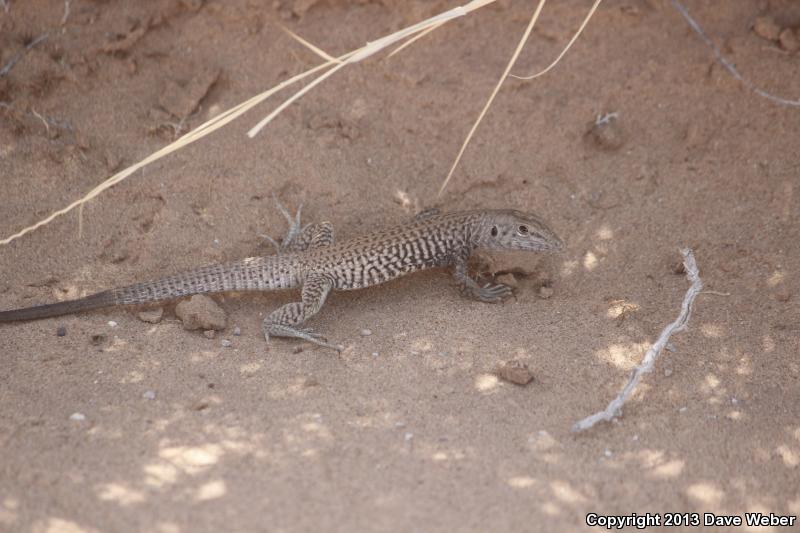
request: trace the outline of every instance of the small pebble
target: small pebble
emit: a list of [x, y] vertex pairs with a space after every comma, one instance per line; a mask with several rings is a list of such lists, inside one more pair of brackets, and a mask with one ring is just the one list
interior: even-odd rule
[[731, 403], [735, 405], [736, 404], [738, 404], [738, 399], [734, 397], [731, 398]]
[[236, 336], [240, 336], [241, 334], [241, 330], [239, 326], [235, 326], [233, 330], [233, 335]]
[[57, 327], [57, 331], [56, 333], [58, 337], [62, 337], [66, 336], [67, 331], [66, 326], [62, 326], [64, 325]]
[[674, 352], [676, 351], [676, 347], [671, 343], [667, 343], [666, 347], [665, 345], [666, 350], [670, 352]]
[[203, 332], [203, 334], [204, 336], [209, 339], [214, 339], [216, 336], [216, 331], [214, 330], [207, 330]]
[[502, 379], [518, 385], [526, 385], [533, 380], [533, 375], [526, 363], [518, 360], [510, 360], [498, 365], [495, 370], [495, 374]]
[[115, 321], [111, 320], [106, 324], [111, 327], [117, 327], [118, 323]]
[[760, 37], [767, 40], [774, 41], [778, 40], [781, 30], [780, 26], [774, 21], [772, 17], [766, 16], [761, 16], [756, 18], [753, 24], [753, 31]]
[[410, 432], [406, 432], [404, 435], [404, 440], [407, 442], [411, 441], [413, 439], [414, 435], [414, 434]]
[[197, 411], [201, 411], [205, 410], [209, 407], [209, 403], [205, 400], [201, 400], [196, 402], [191, 406], [191, 410]]
[[496, 282], [509, 286], [513, 288], [519, 288], [519, 283], [516, 277], [511, 273], [507, 273], [497, 276], [495, 279]]
[[685, 265], [680, 261], [675, 261], [671, 262], [669, 268], [672, 273], [676, 275], [686, 275]]
[[164, 310], [160, 307], [158, 308], [144, 311], [140, 311], [137, 316], [141, 321], [149, 323], [155, 324], [160, 322], [163, 316]]
[[75, 412], [69, 416], [69, 420], [74, 421], [84, 421], [86, 420], [86, 416], [82, 413], [78, 412]]
[[379, 356], [379, 352], [372, 352], [372, 356], [374, 357], [378, 357]]
[[363, 336], [368, 336], [372, 335], [372, 331], [369, 329], [364, 328], [366, 329], [361, 329], [360, 334]]
[[588, 132], [589, 137], [593, 140], [596, 146], [601, 149], [607, 151], [615, 151], [620, 149], [625, 143], [625, 136], [618, 122], [617, 116], [614, 112], [602, 117], [598, 117]]
[[396, 428], [401, 428], [406, 426], [405, 422], [399, 421], [394, 424]]
[[605, 457], [610, 457], [614, 454], [613, 453], [611, 450], [607, 449], [603, 451], [605, 452], [604, 453]]
[[554, 293], [554, 291], [552, 287], [545, 286], [541, 286], [538, 294], [540, 298], [545, 299], [549, 299]]
[[222, 339], [220, 342], [220, 343], [222, 347], [230, 347], [232, 346], [232, 342], [230, 340], [226, 339]]
[[188, 300], [181, 301], [175, 308], [175, 314], [182, 321], [184, 329], [191, 330], [197, 329], [208, 330], [223, 330], [226, 326], [227, 320], [227, 316], [224, 310], [211, 298], [204, 295], [198, 294], [193, 296]]
[[779, 34], [779, 42], [781, 47], [785, 50], [789, 52], [794, 52], [800, 49], [800, 40], [795, 32], [790, 28], [786, 28]]
[[639, 440], [639, 436], [640, 435], [637, 434], [633, 435], [632, 440], [633, 442], [634, 440], [634, 442]]
[[664, 370], [664, 375], [667, 377], [671, 376], [673, 372], [673, 370], [669, 368], [668, 368]]
[[155, 391], [151, 390], [146, 390], [142, 395], [143, 398], [149, 400], [153, 400], [157, 397]]
[[679, 411], [681, 413], [686, 412], [688, 408], [684, 406], [684, 407], [679, 408], [678, 412]]
[[788, 302], [791, 298], [791, 293], [788, 289], [784, 288], [778, 290], [774, 295], [775, 299], [780, 302]]

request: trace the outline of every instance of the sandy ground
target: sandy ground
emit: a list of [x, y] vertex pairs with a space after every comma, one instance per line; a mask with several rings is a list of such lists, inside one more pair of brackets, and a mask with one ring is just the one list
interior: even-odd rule
[[[308, 220], [331, 219], [341, 239], [409, 219], [415, 208], [512, 207], [540, 212], [570, 245], [563, 255], [498, 255], [499, 265], [525, 270], [515, 300], [493, 306], [462, 299], [447, 272], [422, 273], [367, 291], [334, 294], [313, 325], [348, 348], [339, 356], [306, 344], [277, 339], [267, 345], [259, 332], [263, 316], [295, 295], [256, 294], [219, 297], [230, 326], [213, 340], [183, 329], [169, 308], [160, 324], [142, 323], [134, 310], [116, 309], [0, 327], [0, 530], [11, 531], [563, 531], [583, 529], [585, 514], [800, 512], [800, 332], [798, 311], [800, 254], [800, 109], [780, 106], [752, 93], [722, 68], [668, 1], [607, 0], [559, 68], [534, 82], [507, 82], [442, 197], [435, 196], [441, 181], [528, 21], [534, 2], [504, 2], [458, 20], [390, 59], [374, 59], [338, 74], [290, 109], [252, 141], [244, 133], [276, 104], [268, 104], [202, 141], [139, 172], [85, 207], [81, 234], [75, 212], [0, 249], [0, 309], [74, 297], [208, 263], [270, 252], [258, 234], [282, 235], [286, 225], [271, 203], [272, 192], [293, 208], [302, 202]], [[64, 1], [10, 0], [0, 7], [0, 66], [47, 33], [0, 81], [0, 226], [3, 238], [65, 205], [119, 169], [140, 160], [203, 120], [319, 62], [279, 29], [279, 21], [335, 55], [457, 4], [453, 2], [197, 1], [72, 1], [64, 23]], [[781, 28], [800, 26], [800, 4], [788, 1], [686, 2], [688, 8], [740, 71], [762, 88], [788, 98], [800, 98], [800, 58], [751, 30], [755, 17], [769, 14]], [[681, 246], [694, 248], [708, 292], [699, 296], [689, 330], [677, 336], [618, 420], [578, 435], [569, 432], [573, 422], [606, 406], [664, 325], [674, 319], [688, 284], [676, 268]], [[516, 71], [529, 74], [550, 62], [584, 15], [588, 1], [548, 4]], [[491, 375], [499, 361], [525, 361], [536, 377], [527, 387], [510, 384]], [[588, 133], [597, 116], [617, 112], [616, 122], [596, 135]], [[411, 207], [396, 202], [398, 190], [409, 195]]]

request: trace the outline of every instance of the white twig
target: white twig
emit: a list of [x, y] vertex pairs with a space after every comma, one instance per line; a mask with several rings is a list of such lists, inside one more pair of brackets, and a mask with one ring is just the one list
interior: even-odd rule
[[664, 328], [656, 342], [652, 345], [645, 355], [640, 365], [635, 368], [628, 382], [618, 396], [610, 402], [606, 409], [583, 419], [574, 424], [572, 428], [574, 432], [582, 431], [590, 428], [600, 421], [610, 421], [621, 414], [622, 406], [642, 379], [643, 375], [652, 371], [657, 358], [666, 346], [672, 334], [685, 329], [691, 314], [693, 302], [703, 287], [693, 253], [691, 249], [682, 250], [687, 278], [691, 284], [685, 296], [681, 307], [681, 311], [676, 320]]
[[720, 50], [708, 36], [704, 32], [697, 22], [692, 18], [685, 7], [677, 0], [671, 0], [674, 6], [685, 19], [693, 30], [697, 33], [709, 48], [713, 51], [715, 58], [732, 76], [743, 84], [749, 89], [759, 95], [781, 105], [792, 106], [800, 106], [800, 100], [791, 100], [772, 95], [758, 87], [748, 79], [743, 77], [737, 70], [734, 65], [723, 56]]

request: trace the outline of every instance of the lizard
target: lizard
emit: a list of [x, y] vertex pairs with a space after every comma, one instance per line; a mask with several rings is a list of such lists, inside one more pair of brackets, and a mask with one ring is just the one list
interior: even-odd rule
[[262, 325], [264, 337], [287, 337], [301, 339], [341, 352], [342, 347], [328, 342], [324, 335], [302, 325], [320, 311], [331, 291], [360, 289], [380, 284], [410, 273], [434, 267], [452, 267], [454, 277], [464, 294], [484, 302], [499, 302], [512, 294], [512, 287], [499, 283], [488, 283], [482, 286], [468, 274], [467, 261], [472, 253], [479, 250], [496, 251], [560, 251], [566, 245], [537, 214], [510, 209], [484, 209], [445, 213], [433, 208], [422, 212], [409, 222], [341, 242], [335, 242], [333, 225], [328, 221], [302, 226], [300, 222], [301, 204], [294, 219], [275, 198], [277, 206], [291, 226], [280, 244], [266, 237], [277, 249], [275, 254], [247, 258], [232, 262], [206, 266], [162, 278], [103, 291], [78, 299], [0, 312], [0, 323], [44, 318], [115, 306], [145, 304], [199, 294], [236, 291], [265, 291], [300, 288], [300, 300], [283, 305], [268, 315]]

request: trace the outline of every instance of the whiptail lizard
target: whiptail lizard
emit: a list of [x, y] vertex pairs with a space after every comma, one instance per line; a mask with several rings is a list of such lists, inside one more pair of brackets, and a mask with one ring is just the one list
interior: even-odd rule
[[0, 322], [37, 319], [118, 305], [142, 304], [204, 293], [301, 288], [301, 301], [285, 304], [267, 316], [262, 325], [266, 340], [271, 336], [300, 338], [339, 351], [341, 347], [328, 343], [323, 336], [300, 326], [319, 311], [331, 290], [351, 290], [369, 287], [427, 268], [453, 266], [455, 278], [464, 293], [484, 302], [497, 302], [512, 294], [512, 288], [503, 284], [480, 285], [467, 274], [467, 259], [476, 250], [556, 251], [565, 247], [563, 242], [536, 214], [510, 210], [478, 210], [441, 214], [436, 210], [425, 211], [406, 224], [365, 235], [342, 243], [334, 243], [333, 226], [328, 222], [300, 226], [300, 209], [294, 220], [279, 203], [279, 208], [290, 223], [289, 232], [280, 245], [277, 254], [248, 258], [234, 262], [203, 267], [164, 278], [108, 290], [75, 300], [0, 312]]

